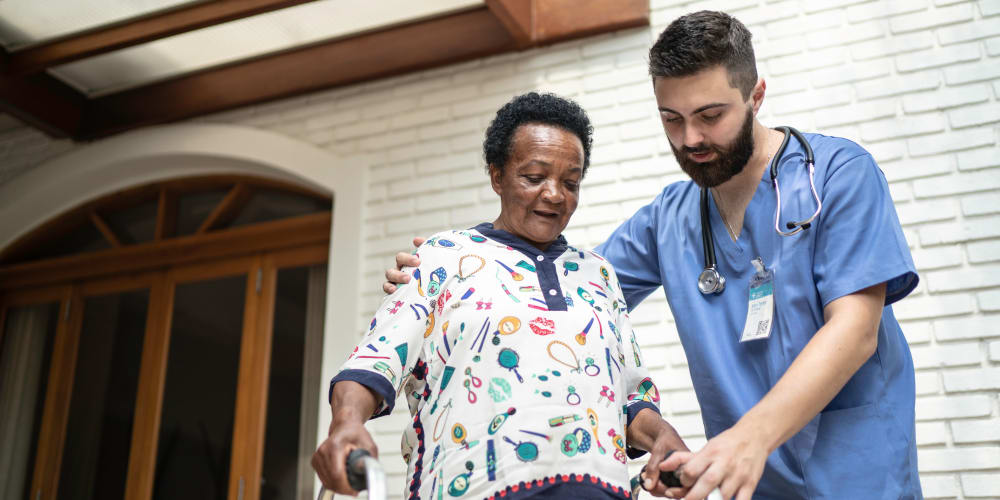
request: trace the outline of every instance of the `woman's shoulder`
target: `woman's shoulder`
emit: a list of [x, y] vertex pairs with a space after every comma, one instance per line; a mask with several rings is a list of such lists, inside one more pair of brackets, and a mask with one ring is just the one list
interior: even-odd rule
[[564, 255], [567, 259], [572, 259], [582, 261], [588, 261], [595, 262], [610, 268], [611, 264], [608, 260], [595, 250], [578, 247], [571, 245], [567, 245], [567, 249]]
[[506, 249], [506, 246], [485, 236], [474, 228], [470, 229], [454, 229], [437, 232], [429, 237], [416, 250], [416, 254], [421, 257], [422, 262], [426, 257], [437, 261], [456, 261], [461, 257], [470, 254], [481, 254], [485, 256], [491, 248]]

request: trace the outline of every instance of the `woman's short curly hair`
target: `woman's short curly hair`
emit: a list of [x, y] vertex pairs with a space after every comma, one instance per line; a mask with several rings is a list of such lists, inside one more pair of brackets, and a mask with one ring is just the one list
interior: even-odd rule
[[512, 139], [518, 127], [525, 124], [533, 123], [557, 126], [577, 135], [582, 143], [584, 155], [583, 174], [587, 171], [592, 143], [593, 128], [585, 111], [574, 101], [553, 94], [530, 92], [516, 97], [499, 109], [495, 117], [487, 129], [483, 149], [488, 172], [489, 165], [494, 165], [502, 172], [512, 153]]

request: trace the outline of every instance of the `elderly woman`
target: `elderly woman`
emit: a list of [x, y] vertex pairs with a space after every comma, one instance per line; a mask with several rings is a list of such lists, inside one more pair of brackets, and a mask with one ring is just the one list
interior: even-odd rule
[[656, 404], [660, 397], [644, 366], [613, 268], [597, 254], [570, 246], [561, 234], [578, 205], [581, 182], [588, 168], [592, 128], [584, 111], [576, 103], [556, 96], [531, 93], [516, 97], [500, 109], [486, 133], [484, 151], [491, 183], [501, 202], [500, 215], [491, 223], [438, 233], [418, 248], [420, 267], [405, 269], [413, 278], [384, 299], [366, 334], [330, 385], [333, 419], [327, 439], [314, 454], [313, 463], [325, 487], [340, 493], [356, 494], [345, 481], [345, 456], [356, 447], [377, 451], [363, 422], [390, 413], [398, 394], [405, 393], [412, 419], [403, 432], [403, 456], [408, 463], [406, 498], [536, 498], [622, 499], [630, 497], [626, 461], [649, 450], [654, 464], [670, 449], [686, 449], [674, 429], [661, 418]]

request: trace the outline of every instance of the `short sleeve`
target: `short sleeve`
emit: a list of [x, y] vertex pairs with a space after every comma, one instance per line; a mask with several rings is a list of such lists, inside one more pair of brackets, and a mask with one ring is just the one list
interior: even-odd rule
[[397, 397], [410, 377], [422, 377], [418, 363], [426, 332], [434, 326], [436, 300], [443, 289], [448, 276], [454, 275], [455, 264], [452, 253], [425, 242], [416, 252], [422, 261], [418, 268], [403, 268], [412, 275], [410, 282], [399, 286], [394, 293], [384, 298], [369, 326], [369, 331], [357, 345], [330, 384], [330, 396], [332, 400], [333, 386], [340, 381], [351, 380], [364, 385], [381, 396], [383, 401], [374, 413], [373, 418], [391, 413]]
[[918, 277], [883, 174], [869, 154], [865, 152], [828, 171], [822, 197], [823, 203], [816, 240], [813, 271], [816, 285], [824, 306], [841, 297], [881, 283], [886, 283], [886, 306], [907, 296], [917, 285]]
[[629, 310], [633, 309], [662, 284], [660, 279], [656, 231], [657, 225], [656, 216], [661, 195], [654, 202], [641, 208], [615, 230], [607, 240], [594, 250], [599, 253], [615, 267], [623, 296]]

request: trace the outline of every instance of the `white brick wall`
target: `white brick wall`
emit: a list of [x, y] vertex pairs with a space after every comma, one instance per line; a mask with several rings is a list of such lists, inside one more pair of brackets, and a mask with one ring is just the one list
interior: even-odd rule
[[[358, 287], [366, 305], [349, 327], [361, 331], [378, 302], [377, 283], [395, 251], [407, 249], [411, 236], [492, 219], [499, 205], [487, 182], [479, 152], [482, 134], [494, 111], [514, 94], [540, 88], [575, 98], [587, 108], [597, 128], [592, 168], [584, 184], [583, 203], [566, 233], [573, 244], [591, 246], [603, 240], [612, 228], [671, 181], [683, 179], [659, 127], [644, 67], [645, 48], [676, 15], [703, 8], [724, 8], [746, 22], [754, 33], [759, 67], [769, 89], [760, 117], [768, 125], [792, 124], [804, 130], [845, 134], [870, 150], [884, 169], [922, 280], [920, 288], [895, 308], [914, 353], [917, 385], [917, 434], [922, 484], [926, 498], [1000, 498], [1000, 133], [1000, 0], [735, 0], [719, 1], [651, 0], [653, 26], [328, 91], [202, 118], [270, 130], [316, 144], [338, 155], [365, 155], [373, 159], [366, 198], [365, 282]], [[655, 294], [633, 314], [640, 338], [662, 390], [664, 413], [695, 447], [704, 443], [703, 426], [673, 322], [663, 297]], [[66, 141], [52, 141], [29, 128], [0, 133], [0, 183], [74, 146]], [[399, 413], [372, 425], [396, 493], [402, 489], [402, 463], [392, 457], [405, 418]]]

